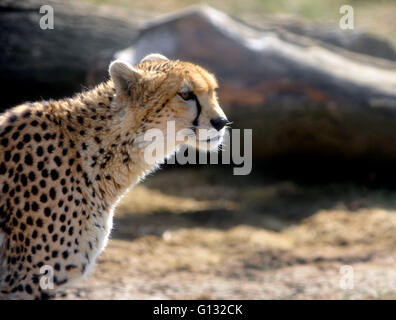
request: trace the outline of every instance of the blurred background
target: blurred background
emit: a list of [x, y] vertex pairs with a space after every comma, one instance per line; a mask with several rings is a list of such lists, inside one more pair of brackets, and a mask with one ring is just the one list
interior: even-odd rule
[[[1, 111], [25, 101], [62, 98], [106, 80], [109, 61], [117, 57], [136, 64], [146, 53], [159, 52], [171, 58], [195, 62], [215, 73], [220, 83], [219, 97], [222, 107], [236, 129], [253, 129], [253, 168], [249, 175], [233, 176], [233, 165], [167, 165], [132, 190], [122, 201], [117, 210], [112, 238], [90, 277], [64, 292], [60, 298], [73, 299], [382, 299], [396, 297], [396, 201], [395, 197], [396, 127], [396, 1], [281, 0], [209, 1], [167, 0], [163, 1], [97, 0], [70, 1], [0, 0], [0, 65]], [[54, 29], [43, 30], [40, 26], [42, 4], [54, 7]], [[346, 3], [353, 8], [353, 29], [342, 29], [340, 7]]]

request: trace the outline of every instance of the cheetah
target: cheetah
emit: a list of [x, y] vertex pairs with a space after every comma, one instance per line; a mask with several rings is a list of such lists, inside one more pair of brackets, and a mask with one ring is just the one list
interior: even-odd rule
[[[198, 145], [200, 149], [215, 151], [221, 143], [228, 123], [227, 117], [219, 105], [216, 93], [217, 83], [215, 76], [196, 64], [177, 60], [171, 60], [159, 54], [150, 54], [134, 66], [120, 60], [113, 61], [109, 67], [110, 79], [71, 98], [21, 104], [0, 115], [0, 256], [0, 299], [42, 299], [51, 298], [63, 287], [81, 279], [88, 274], [98, 256], [106, 247], [112, 227], [114, 209], [122, 196], [186, 142], [181, 141], [166, 149], [164, 155], [153, 163], [148, 163], [144, 156], [145, 142], [143, 138], [145, 133], [154, 128], [163, 131], [166, 137], [167, 121], [174, 121], [176, 130], [190, 129], [194, 132], [201, 129], [211, 129], [217, 136]], [[53, 271], [53, 289], [41, 286], [42, 266], [50, 266]]]

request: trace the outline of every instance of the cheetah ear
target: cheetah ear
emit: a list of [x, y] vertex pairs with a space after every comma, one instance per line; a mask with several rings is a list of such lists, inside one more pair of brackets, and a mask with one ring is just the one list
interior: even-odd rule
[[140, 63], [148, 61], [168, 61], [169, 59], [163, 55], [158, 53], [153, 53], [146, 55], [140, 62]]
[[140, 71], [136, 69], [128, 63], [121, 60], [115, 60], [110, 64], [109, 69], [109, 73], [112, 80], [114, 84], [117, 93], [127, 93], [131, 88], [135, 87], [142, 77], [142, 75]]

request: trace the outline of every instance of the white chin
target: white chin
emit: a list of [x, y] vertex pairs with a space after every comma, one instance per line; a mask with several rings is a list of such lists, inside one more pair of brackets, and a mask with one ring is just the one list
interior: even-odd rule
[[196, 141], [197, 145], [195, 147], [200, 150], [203, 151], [218, 151], [219, 146], [222, 144], [223, 140], [223, 135], [220, 135], [219, 133], [219, 135], [210, 139], [206, 140], [198, 140]]

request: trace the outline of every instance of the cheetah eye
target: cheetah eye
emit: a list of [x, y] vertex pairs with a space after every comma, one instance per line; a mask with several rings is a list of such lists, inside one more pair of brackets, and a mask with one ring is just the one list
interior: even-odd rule
[[179, 92], [178, 94], [182, 99], [186, 101], [194, 99], [194, 93], [191, 91], [187, 91], [189, 92]]

